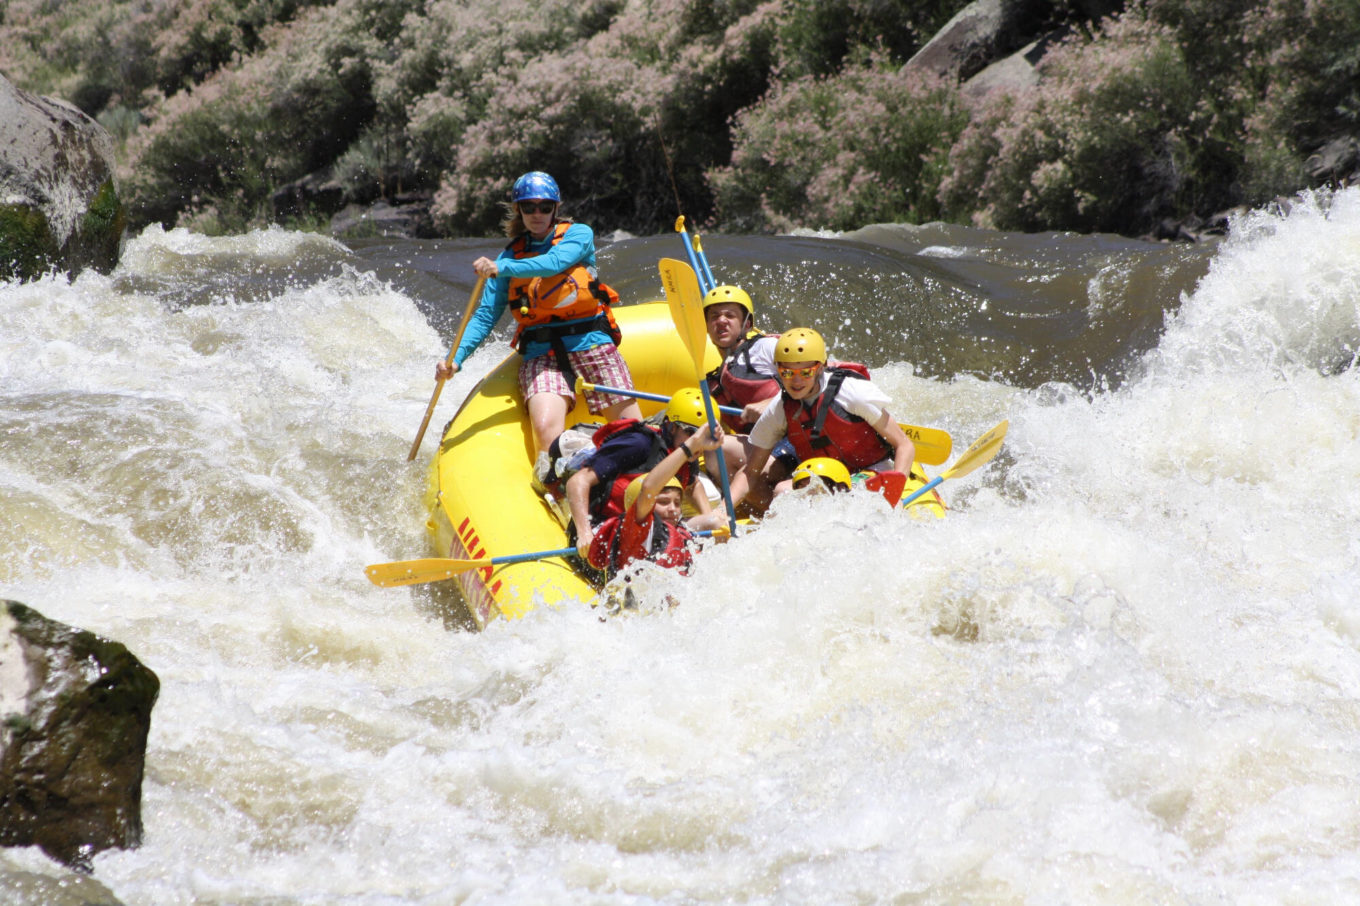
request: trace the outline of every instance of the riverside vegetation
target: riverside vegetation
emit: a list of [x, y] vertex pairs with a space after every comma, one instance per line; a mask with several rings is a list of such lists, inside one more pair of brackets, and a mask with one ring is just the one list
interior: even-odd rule
[[[504, 193], [515, 174], [536, 167], [556, 174], [575, 214], [600, 229], [652, 233], [665, 229], [679, 208], [711, 228], [732, 231], [853, 228], [871, 222], [944, 220], [1002, 229], [1147, 232], [1160, 223], [1263, 202], [1336, 177], [1316, 163], [1319, 150], [1360, 136], [1360, 0], [1137, 0], [1099, 4], [1068, 0], [1029, 3], [1027, 14], [1054, 45], [1041, 59], [1038, 83], [1024, 91], [962, 92], [957, 78], [939, 78], [904, 65], [966, 2], [941, 0], [188, 0], [81, 3], [11, 0], [0, 11], [0, 71], [22, 88], [70, 99], [113, 133], [133, 226], [155, 222], [234, 232], [278, 218], [269, 200], [284, 185], [321, 173], [350, 204], [411, 195], [425, 199], [434, 236], [494, 234]], [[306, 227], [321, 214], [303, 209], [289, 225]]]

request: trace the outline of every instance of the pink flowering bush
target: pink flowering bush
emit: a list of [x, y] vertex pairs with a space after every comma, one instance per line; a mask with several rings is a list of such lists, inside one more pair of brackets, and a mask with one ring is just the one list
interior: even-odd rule
[[[569, 213], [598, 225], [654, 229], [678, 214], [676, 195], [692, 199], [703, 189], [692, 160], [712, 158], [712, 146], [726, 139], [725, 117], [764, 88], [778, 2], [731, 3], [705, 17], [695, 17], [707, 4], [673, 0], [653, 4], [656, 15], [619, 16], [609, 27], [557, 52], [518, 56], [484, 98], [475, 83], [457, 110], [481, 109], [482, 115], [457, 126], [436, 105], [420, 105], [432, 115], [415, 123], [416, 135], [457, 135], [456, 152], [442, 178], [433, 213], [446, 230], [491, 231], [500, 222], [510, 182], [525, 169], [543, 169], [554, 174], [562, 186]], [[685, 213], [702, 218], [707, 206], [679, 203]]]
[[946, 216], [1004, 229], [1035, 230], [1057, 225], [1074, 230], [1110, 230], [1132, 223], [1144, 227], [1174, 211], [1194, 166], [1193, 142], [1209, 138], [1212, 117], [1182, 52], [1166, 27], [1128, 16], [1109, 24], [1100, 41], [1078, 37], [1045, 58], [1041, 86], [1020, 98], [1003, 98], [978, 112], [951, 152], [952, 169], [938, 190]]
[[267, 198], [274, 187], [331, 163], [359, 136], [373, 115], [372, 62], [384, 56], [384, 37], [401, 24], [402, 4], [376, 0], [341, 0], [333, 6], [307, 9], [290, 28], [275, 27], [261, 36], [265, 49], [233, 68], [220, 70], [201, 84], [170, 97], [154, 107], [154, 119], [128, 141], [126, 181], [144, 219], [173, 221], [177, 213], [212, 200], [225, 227], [236, 229], [267, 218]]
[[1360, 111], [1360, 3], [1355, 0], [1145, 0], [1092, 33], [1078, 36], [1044, 60], [1040, 88], [1022, 97], [996, 99], [975, 113], [950, 155], [950, 171], [938, 194], [947, 218], [1012, 229], [1054, 228], [1135, 232], [1151, 229], [1161, 217], [1218, 211], [1236, 204], [1257, 204], [1305, 185], [1304, 160], [1329, 135], [1356, 131]]
[[1089, 24], [1084, 10], [1109, 7], [1077, 0], [1040, 4], [1032, 28], [1069, 25], [1073, 36], [1044, 59], [1039, 86], [967, 107], [954, 85], [906, 76], [900, 67], [968, 0], [107, 0], [101, 3], [7, 0], [0, 11], [0, 72], [20, 87], [69, 99], [104, 123], [119, 143], [120, 167], [135, 223], [183, 220], [230, 231], [269, 220], [274, 190], [305, 175], [332, 172], [354, 202], [412, 190], [429, 193], [438, 226], [447, 236], [494, 232], [509, 182], [526, 168], [548, 169], [560, 180], [572, 214], [603, 230], [664, 230], [680, 210], [707, 228], [766, 230], [801, 226], [850, 228], [872, 221], [946, 219], [1011, 228], [1146, 231], [1160, 220], [1266, 200], [1319, 179], [1307, 159], [1331, 138], [1360, 135], [1360, 0], [1128, 0], [1114, 19]]
[[848, 230], [867, 223], [899, 220], [920, 221], [936, 218], [935, 190], [947, 152], [968, 119], [954, 89], [938, 79], [910, 73], [880, 56], [866, 63], [849, 67], [837, 76], [824, 78], [806, 76], [778, 86], [766, 99], [737, 115], [734, 131], [734, 148], [730, 165], [709, 172], [722, 220], [747, 229], [789, 229], [796, 225]]
[[1247, 65], [1258, 97], [1244, 121], [1244, 165], [1241, 179], [1249, 202], [1259, 201], [1305, 186], [1304, 156], [1339, 133], [1360, 137], [1360, 0], [1277, 0], [1252, 11], [1244, 20], [1244, 38], [1248, 48]]

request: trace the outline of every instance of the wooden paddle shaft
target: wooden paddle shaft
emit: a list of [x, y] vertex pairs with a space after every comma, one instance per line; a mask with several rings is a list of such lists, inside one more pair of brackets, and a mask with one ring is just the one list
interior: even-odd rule
[[[472, 292], [469, 303], [445, 361], [445, 365], [452, 365], [456, 352], [472, 316], [478, 306], [486, 278], [479, 277]], [[408, 455], [408, 462], [413, 461], [417, 454], [437, 403], [445, 380], [440, 377], [437, 382], [420, 427]]]

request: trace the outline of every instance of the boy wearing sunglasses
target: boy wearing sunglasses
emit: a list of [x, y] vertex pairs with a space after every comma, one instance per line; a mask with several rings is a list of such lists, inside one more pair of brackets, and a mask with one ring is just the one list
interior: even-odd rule
[[[565, 429], [566, 416], [574, 405], [576, 374], [591, 383], [631, 390], [633, 385], [628, 367], [616, 347], [621, 337], [610, 307], [618, 302], [617, 293], [598, 279], [592, 228], [557, 216], [561, 198], [557, 183], [549, 174], [534, 170], [517, 178], [504, 228], [512, 242], [494, 259], [483, 256], [472, 262], [475, 273], [487, 281], [478, 306], [461, 338], [450, 367], [440, 362], [435, 372], [439, 380], [450, 378], [491, 332], [507, 307], [519, 324], [512, 344], [523, 356], [518, 382], [532, 423], [537, 459], [534, 477], [542, 483], [547, 471], [550, 445]], [[592, 390], [584, 393], [590, 412], [610, 420], [642, 417], [636, 399]]]
[[778, 337], [774, 357], [781, 393], [779, 402], [766, 407], [749, 434], [752, 451], [745, 466], [730, 483], [734, 504], [763, 482], [762, 471], [778, 441], [787, 438], [801, 461], [822, 457], [840, 461], [849, 472], [893, 470], [907, 474], [915, 457], [915, 446], [885, 407], [891, 399], [867, 378], [867, 369], [847, 362], [828, 367], [825, 343], [817, 332], [807, 328], [794, 328]]

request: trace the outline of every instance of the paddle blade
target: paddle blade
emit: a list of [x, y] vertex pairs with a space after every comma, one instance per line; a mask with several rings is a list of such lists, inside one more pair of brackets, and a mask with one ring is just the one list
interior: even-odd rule
[[678, 260], [664, 258], [659, 261], [659, 269], [667, 301], [678, 332], [694, 362], [696, 373], [702, 375], [707, 334], [702, 305], [702, 297], [695, 272], [687, 263]]
[[1003, 420], [971, 445], [953, 466], [943, 473], [942, 478], [954, 478], [968, 474], [991, 460], [996, 454], [1005, 438], [1008, 428], [1008, 420]]
[[915, 461], [929, 465], [940, 465], [946, 462], [952, 450], [952, 437], [945, 430], [916, 426], [899, 422], [899, 426], [916, 447]]
[[890, 506], [896, 506], [902, 495], [908, 478], [902, 471], [888, 470], [872, 474], [864, 480], [863, 485], [866, 489], [881, 494], [888, 502]]
[[450, 579], [465, 571], [491, 565], [491, 559], [471, 560], [461, 560], [441, 558], [422, 559], [374, 564], [365, 568], [365, 573], [374, 584], [383, 587], [394, 587], [434, 582]]

